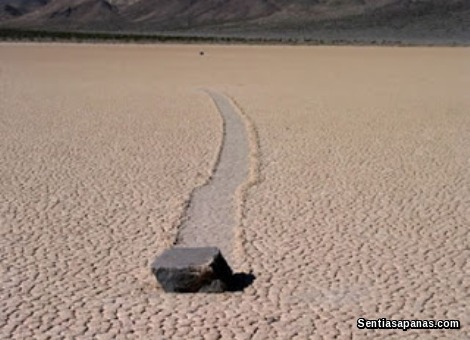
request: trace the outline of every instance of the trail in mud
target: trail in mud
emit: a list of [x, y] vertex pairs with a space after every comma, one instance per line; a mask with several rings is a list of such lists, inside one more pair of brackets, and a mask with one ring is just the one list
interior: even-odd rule
[[205, 91], [214, 102], [223, 120], [223, 137], [218, 160], [213, 171], [213, 175], [205, 185], [195, 189], [192, 194], [184, 219], [179, 231], [177, 246], [195, 247], [208, 246], [215, 246], [219, 247], [227, 260], [231, 263], [234, 238], [234, 231], [237, 225], [236, 206], [236, 190], [247, 179], [249, 172], [249, 156], [250, 148], [246, 129], [241, 117], [236, 111], [230, 100], [223, 95], [212, 91]]

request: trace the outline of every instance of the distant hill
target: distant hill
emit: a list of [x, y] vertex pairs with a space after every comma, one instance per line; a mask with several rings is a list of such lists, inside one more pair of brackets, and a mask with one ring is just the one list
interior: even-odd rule
[[270, 38], [319, 39], [331, 40], [338, 39], [366, 41], [387, 40], [426, 42], [470, 43], [470, 0], [0, 0], [0, 27], [12, 28], [70, 31], [88, 31], [181, 34], [186, 35]]

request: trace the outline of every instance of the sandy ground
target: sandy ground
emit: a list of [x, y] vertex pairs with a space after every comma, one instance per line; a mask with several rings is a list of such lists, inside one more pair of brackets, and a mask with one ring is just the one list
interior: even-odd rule
[[[470, 223], [470, 49], [381, 48], [170, 46], [124, 46], [1, 44], [0, 51], [0, 338], [40, 338], [275, 339], [387, 338], [466, 339], [470, 337], [469, 227]], [[183, 295], [164, 294], [150, 274], [149, 266], [155, 255], [174, 242], [191, 193], [210, 178], [222, 141], [222, 119], [211, 100], [200, 88], [210, 88], [231, 98], [245, 121], [250, 142], [250, 175], [238, 192], [238, 227], [233, 241], [235, 270], [253, 271], [256, 281], [242, 293]], [[400, 319], [460, 319], [462, 330], [358, 330], [355, 323], [358, 317]], [[207, 52], [203, 58], [197, 55], [201, 47]]]

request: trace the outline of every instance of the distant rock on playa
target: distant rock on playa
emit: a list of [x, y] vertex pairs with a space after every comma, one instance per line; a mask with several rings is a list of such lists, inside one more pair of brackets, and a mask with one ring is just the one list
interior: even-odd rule
[[180, 248], [176, 247], [167, 250], [157, 257], [152, 266], [152, 271], [160, 284], [166, 292], [178, 292], [182, 293], [199, 292], [214, 293], [223, 292], [229, 289], [233, 274], [231, 269], [222, 255], [219, 249], [215, 247], [189, 248]]

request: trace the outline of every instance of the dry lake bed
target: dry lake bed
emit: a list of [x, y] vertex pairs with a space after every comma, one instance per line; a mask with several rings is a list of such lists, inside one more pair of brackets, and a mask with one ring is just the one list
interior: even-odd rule
[[[353, 338], [470, 339], [470, 48], [335, 47], [43, 44], [1, 43], [0, 56], [0, 339], [62, 338], [99, 339], [348, 339]], [[219, 245], [235, 271], [254, 274], [255, 281], [243, 291], [219, 294], [165, 294], [149, 271], [155, 256], [177, 242], [186, 245]], [[358, 318], [460, 320], [461, 330], [382, 330], [358, 329], [356, 322]]]

